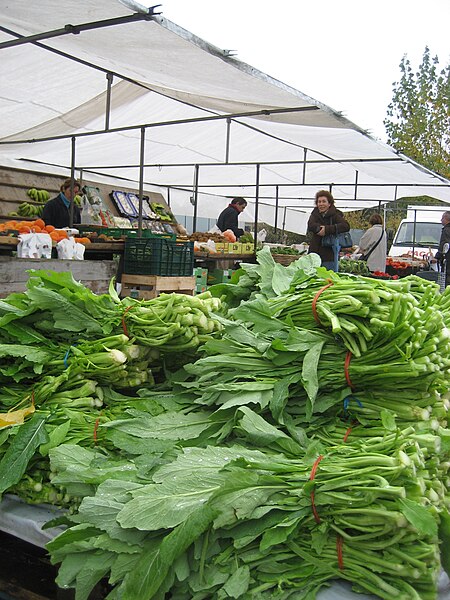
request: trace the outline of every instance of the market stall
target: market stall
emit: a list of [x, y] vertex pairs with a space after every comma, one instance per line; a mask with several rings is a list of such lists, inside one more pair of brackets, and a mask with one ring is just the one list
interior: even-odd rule
[[[54, 562], [62, 564], [58, 585], [78, 589], [83, 598], [103, 578], [130, 600], [173, 594], [181, 598], [266, 597], [293, 592], [323, 599], [351, 598], [350, 588], [386, 599], [449, 598], [449, 580], [439, 572], [446, 565], [448, 473], [448, 294], [438, 295], [435, 284], [406, 278], [393, 282], [320, 273], [310, 255], [304, 272], [294, 259], [286, 271], [266, 254], [258, 265], [247, 265], [244, 277], [211, 293], [161, 295], [140, 301], [140, 281], [127, 281], [129, 296], [98, 296], [70, 276], [39, 271], [29, 278], [24, 296], [0, 302], [2, 351], [9, 364], [0, 370], [2, 412], [0, 479], [2, 493], [16, 494], [30, 503], [52, 502], [65, 512], [68, 529], [46, 546]], [[170, 224], [145, 214], [147, 189], [170, 196], [172, 207], [192, 207], [194, 231], [198, 214], [215, 218], [226, 197], [236, 193], [248, 196], [256, 235], [261, 221], [275, 222], [283, 211], [295, 231], [304, 230], [318, 181], [329, 187], [344, 210], [393, 201], [400, 194], [426, 193], [450, 202], [450, 183], [380, 144], [337, 112], [242, 63], [156, 15], [141, 13], [123, 20], [122, 44], [99, 22], [88, 31], [47, 41], [44, 29], [62, 27], [76, 14], [120, 17], [124, 7], [102, 0], [94, 5], [84, 0], [55, 6], [17, 1], [7, 11], [0, 49], [9, 49], [2, 65], [17, 82], [8, 86], [9, 118], [1, 121], [2, 162], [15, 168], [40, 164], [44, 172], [77, 178], [88, 173], [92, 186], [107, 185], [111, 210], [136, 212], [138, 237], [98, 242], [90, 238], [116, 233], [111, 223], [87, 224], [85, 254], [105, 253], [123, 256], [125, 276], [151, 278], [149, 296], [161, 289], [157, 277], [192, 277], [190, 285], [203, 286], [206, 268], [184, 273], [198, 261], [240, 261], [244, 254], [196, 255], [192, 240], [171, 239]], [[156, 250], [166, 273], [142, 273], [152, 261]], [[45, 56], [51, 89], [41, 89], [42, 52]], [[21, 44], [28, 44], [27, 52], [14, 53]], [[24, 201], [34, 209], [41, 198]], [[158, 221], [158, 232], [143, 225]], [[121, 201], [133, 192], [128, 209]]]

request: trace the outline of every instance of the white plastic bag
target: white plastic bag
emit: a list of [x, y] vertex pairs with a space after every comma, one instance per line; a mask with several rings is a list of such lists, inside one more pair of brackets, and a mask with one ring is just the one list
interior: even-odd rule
[[84, 245], [77, 242], [75, 242], [74, 238], [70, 237], [68, 239], [64, 239], [57, 243], [56, 247], [59, 259], [72, 260], [84, 260], [84, 253], [85, 249]]
[[209, 229], [207, 233], [217, 233], [222, 234], [222, 232], [216, 224]]
[[264, 242], [267, 236], [267, 232], [263, 227], [257, 234], [257, 241], [262, 242]]
[[52, 246], [52, 239], [48, 233], [29, 233], [27, 234], [21, 234], [18, 236], [19, 242], [17, 248], [17, 258], [51, 258]]

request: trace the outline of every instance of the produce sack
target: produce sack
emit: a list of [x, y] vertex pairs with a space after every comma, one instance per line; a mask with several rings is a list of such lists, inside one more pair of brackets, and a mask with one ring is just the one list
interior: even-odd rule
[[353, 246], [353, 243], [351, 235], [348, 231], [344, 233], [340, 233], [336, 235], [325, 235], [322, 239], [322, 246], [333, 247], [338, 245], [342, 248], [348, 248]]
[[18, 235], [19, 242], [17, 248], [17, 258], [51, 258], [52, 246], [52, 239], [48, 233], [28, 233]]
[[64, 239], [57, 243], [56, 247], [58, 256], [58, 259], [75, 260], [84, 260], [85, 245], [75, 242], [74, 238], [70, 237], [68, 239]]

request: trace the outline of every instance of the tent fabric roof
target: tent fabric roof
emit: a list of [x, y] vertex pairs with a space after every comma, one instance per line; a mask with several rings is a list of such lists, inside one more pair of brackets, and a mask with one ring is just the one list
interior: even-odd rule
[[[347, 211], [390, 201], [402, 196], [429, 195], [450, 203], [450, 182], [417, 165], [376, 140], [334, 110], [255, 69], [202, 40], [160, 16], [149, 19], [45, 39], [40, 42], [1, 48], [0, 108], [3, 118], [0, 124], [0, 165], [24, 168], [40, 166], [41, 171], [66, 173], [72, 162], [93, 180], [139, 182], [140, 153], [143, 146], [144, 189], [168, 188], [175, 213], [192, 213], [189, 198], [193, 195], [194, 165], [198, 165], [198, 216], [216, 217], [231, 195], [243, 195], [250, 201], [250, 213], [256, 194], [260, 202], [259, 220], [274, 223], [276, 196], [278, 200], [278, 225], [284, 217], [291, 230], [303, 232], [316, 190], [331, 187], [339, 207]], [[0, 25], [0, 43], [77, 24], [130, 15], [141, 8], [134, 2], [67, 0], [62, 3], [44, 0], [37, 4], [17, 0], [4, 7]], [[106, 128], [107, 83], [106, 73], [113, 73], [108, 133]], [[32, 143], [27, 141], [57, 136], [61, 138]], [[142, 126], [146, 125], [144, 144], [141, 138]], [[76, 136], [74, 156], [71, 136]]]

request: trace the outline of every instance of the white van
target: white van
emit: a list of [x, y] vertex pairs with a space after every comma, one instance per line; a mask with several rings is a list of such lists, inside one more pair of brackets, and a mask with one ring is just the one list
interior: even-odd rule
[[438, 248], [442, 230], [441, 218], [443, 213], [446, 211], [446, 207], [440, 206], [408, 206], [407, 213], [407, 218], [401, 221], [394, 237], [393, 242], [388, 254], [389, 256], [396, 257], [407, 254], [412, 257], [423, 259], [434, 255]]

